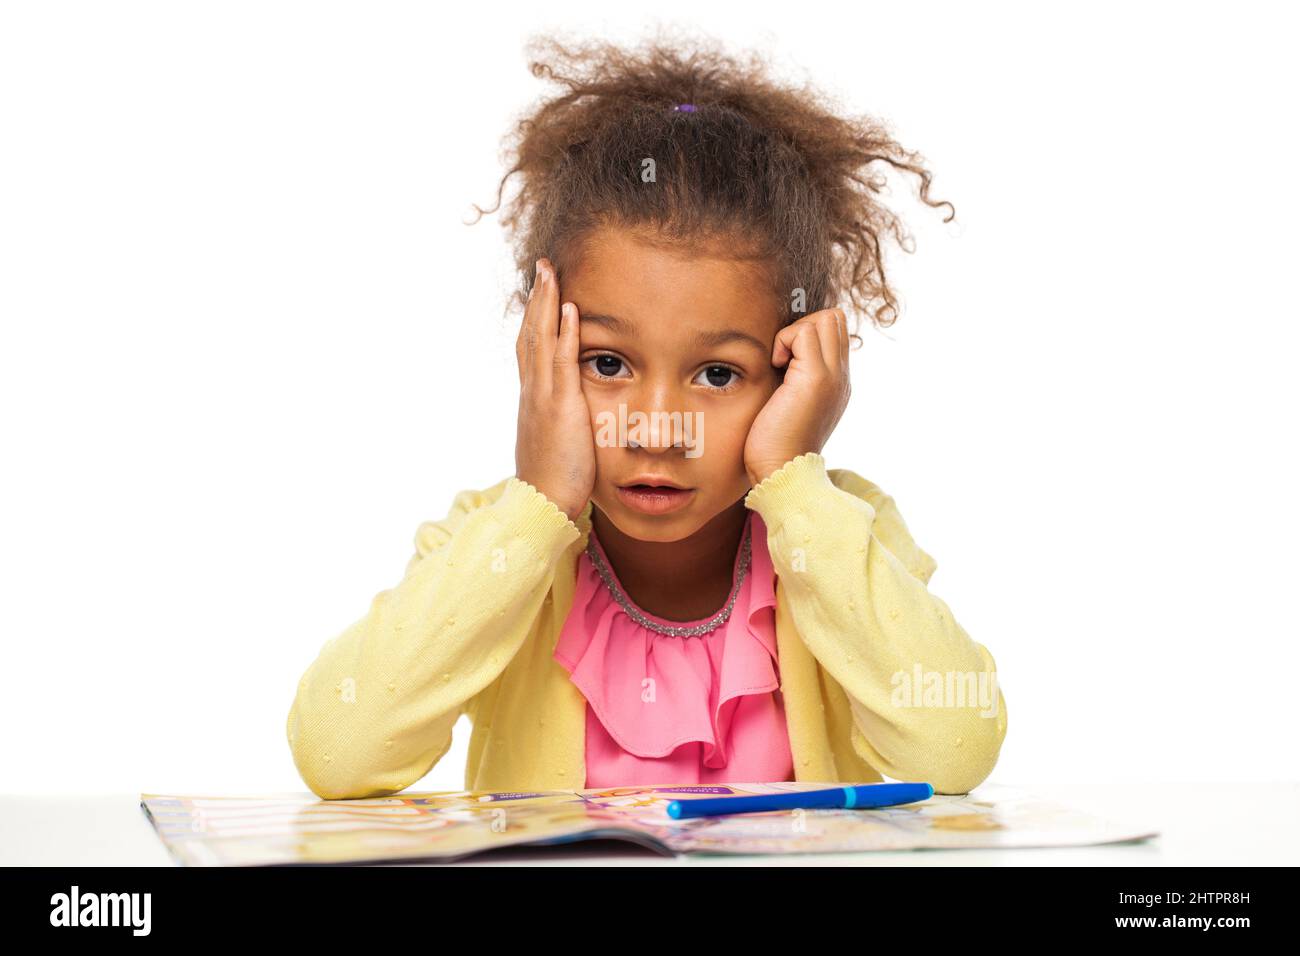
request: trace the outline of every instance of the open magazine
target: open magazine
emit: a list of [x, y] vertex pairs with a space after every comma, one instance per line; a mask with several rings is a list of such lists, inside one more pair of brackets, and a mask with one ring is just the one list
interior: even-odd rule
[[784, 810], [675, 820], [665, 813], [669, 802], [702, 797], [804, 791], [840, 786], [836, 783], [785, 782], [777, 783], [679, 786], [640, 786], [572, 791], [504, 792], [405, 792], [388, 797], [348, 800], [322, 800], [310, 794], [218, 797], [141, 794], [142, 807], [176, 861], [189, 866], [232, 866], [416, 862], [449, 862], [497, 848], [611, 838], [627, 840], [665, 854], [797, 854], [940, 848], [993, 848], [1091, 845], [1144, 839], [1157, 835], [1155, 830], [1117, 825], [1002, 785], [986, 784], [965, 795], [935, 795], [927, 800], [888, 808]]

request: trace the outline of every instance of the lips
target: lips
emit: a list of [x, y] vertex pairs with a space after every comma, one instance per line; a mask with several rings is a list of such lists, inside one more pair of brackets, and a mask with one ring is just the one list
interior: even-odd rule
[[645, 478], [634, 483], [618, 486], [617, 491], [620, 500], [631, 509], [645, 514], [656, 515], [664, 514], [679, 510], [687, 505], [695, 494], [694, 490], [683, 488], [659, 478]]
[[637, 477], [619, 486], [625, 488], [660, 488], [682, 490], [688, 490], [683, 486], [665, 477], [649, 475], [635, 476]]

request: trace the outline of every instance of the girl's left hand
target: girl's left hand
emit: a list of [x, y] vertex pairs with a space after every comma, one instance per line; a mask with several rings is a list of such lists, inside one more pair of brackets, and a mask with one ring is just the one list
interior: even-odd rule
[[761, 410], [751, 426], [744, 450], [744, 461], [751, 483], [757, 484], [795, 457], [810, 452], [819, 453], [842, 415], [850, 396], [848, 355], [849, 338], [844, 311], [834, 308], [812, 313], [781, 329], [775, 339], [772, 360], [773, 367], [786, 367], [784, 380]]

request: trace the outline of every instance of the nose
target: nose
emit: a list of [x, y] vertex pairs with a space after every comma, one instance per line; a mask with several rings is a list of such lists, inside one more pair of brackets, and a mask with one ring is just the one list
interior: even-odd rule
[[[629, 409], [629, 417], [638, 411], [644, 416], [638, 427], [629, 427], [628, 447], [661, 455], [675, 448], [684, 448], [682, 421], [685, 414], [680, 396], [669, 386], [660, 384], [646, 387], [637, 398], [639, 403]], [[632, 419], [629, 425], [637, 425], [638, 419]]]
[[[651, 419], [655, 424], [647, 423], [642, 432], [649, 435], [647, 441], [643, 444], [637, 440], [634, 434], [629, 434], [628, 447], [634, 449], [647, 451], [657, 454], [661, 454], [672, 449], [684, 447], [678, 429], [674, 428], [671, 420], [665, 417], [662, 421]], [[653, 432], [657, 427], [658, 435]]]

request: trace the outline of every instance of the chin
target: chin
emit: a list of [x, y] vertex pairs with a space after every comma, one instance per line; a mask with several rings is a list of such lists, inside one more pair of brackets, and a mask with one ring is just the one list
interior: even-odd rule
[[641, 541], [661, 543], [675, 542], [688, 537], [699, 529], [704, 523], [697, 516], [692, 506], [677, 512], [661, 515], [649, 515], [629, 509], [618, 501], [608, 504], [596, 501], [597, 506], [620, 532]]

